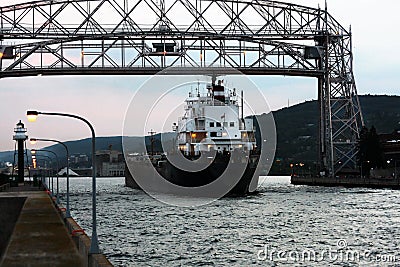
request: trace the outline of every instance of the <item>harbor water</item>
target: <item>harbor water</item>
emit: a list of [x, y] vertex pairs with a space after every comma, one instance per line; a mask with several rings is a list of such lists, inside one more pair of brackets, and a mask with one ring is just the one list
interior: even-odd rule
[[[224, 198], [203, 206], [187, 208], [168, 205], [151, 198], [142, 191], [124, 187], [124, 178], [97, 178], [97, 203], [98, 235], [101, 249], [115, 266], [329, 266], [400, 266], [400, 191], [390, 190], [331, 188], [303, 186], [294, 186], [290, 184], [290, 177], [267, 177], [260, 187], [258, 194], [239, 198]], [[71, 214], [90, 236], [91, 226], [91, 178], [70, 178]], [[61, 201], [65, 204], [66, 178], [60, 178], [60, 191]]]

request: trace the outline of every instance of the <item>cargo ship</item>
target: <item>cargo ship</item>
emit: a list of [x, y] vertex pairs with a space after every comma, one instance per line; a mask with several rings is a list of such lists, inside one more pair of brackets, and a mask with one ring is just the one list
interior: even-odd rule
[[243, 90], [239, 96], [236, 89], [227, 89], [221, 79], [217, 81], [214, 76], [211, 83], [206, 86], [205, 91], [202, 95], [199, 88], [189, 94], [184, 106], [184, 115], [178, 119], [178, 123], [173, 123], [173, 130], [176, 134], [174, 139], [167, 145], [163, 146], [163, 153], [156, 153], [152, 150], [146, 154], [129, 154], [126, 158], [125, 184], [130, 187], [158, 192], [210, 197], [219, 196], [242, 196], [254, 192], [258, 184], [259, 175], [256, 171], [260, 156], [260, 149], [256, 146], [254, 117], [244, 118], [243, 111]]

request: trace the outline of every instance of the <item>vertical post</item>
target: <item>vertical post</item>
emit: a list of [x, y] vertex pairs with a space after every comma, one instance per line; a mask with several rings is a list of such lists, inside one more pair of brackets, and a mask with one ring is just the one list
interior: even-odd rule
[[18, 183], [23, 183], [24, 181], [24, 140], [21, 139], [17, 141], [18, 151]]
[[84, 120], [88, 125], [91, 131], [92, 137], [92, 204], [92, 231], [91, 244], [89, 252], [89, 254], [96, 254], [100, 253], [100, 250], [98, 244], [97, 229], [96, 208], [96, 175], [95, 154], [95, 134], [94, 129], [90, 123], [88, 121]]
[[67, 179], [67, 202], [66, 213], [66, 217], [69, 218], [71, 217], [70, 213], [69, 196], [69, 151], [66, 145], [62, 143], [63, 146], [65, 147], [67, 155], [67, 173], [66, 171]]
[[[319, 118], [319, 152], [318, 150], [319, 157], [320, 171], [327, 171], [326, 149], [325, 145], [326, 131], [325, 118], [326, 118], [324, 106], [324, 101], [325, 97], [324, 92], [324, 78], [319, 76], [318, 81], [318, 92]], [[319, 66], [320, 70], [324, 70], [323, 69], [322, 59], [319, 59]]]
[[50, 162], [49, 175], [50, 178], [51, 176], [51, 195], [54, 196], [54, 176], [52, 168], [52, 162]]
[[241, 121], [243, 124], [244, 120], [244, 94], [242, 89], [241, 94]]

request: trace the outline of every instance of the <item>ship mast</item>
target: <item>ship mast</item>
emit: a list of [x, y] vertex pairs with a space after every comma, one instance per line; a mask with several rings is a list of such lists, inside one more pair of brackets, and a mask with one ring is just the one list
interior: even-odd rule
[[151, 150], [151, 156], [154, 156], [154, 140], [155, 142], [154, 138], [154, 134], [157, 133], [152, 129], [147, 133], [150, 134]]

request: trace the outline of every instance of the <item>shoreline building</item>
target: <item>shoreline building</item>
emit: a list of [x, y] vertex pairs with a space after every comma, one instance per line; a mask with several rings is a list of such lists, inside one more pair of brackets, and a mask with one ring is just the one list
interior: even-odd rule
[[382, 147], [383, 152], [385, 160], [387, 164], [386, 169], [390, 172], [391, 176], [397, 179], [400, 175], [400, 139], [400, 129], [396, 129], [391, 133], [379, 134], [379, 140]]
[[121, 151], [113, 150], [111, 145], [108, 150], [102, 150], [96, 151], [95, 158], [96, 164], [96, 175], [106, 177], [123, 177], [125, 174], [125, 163], [123, 154]]

